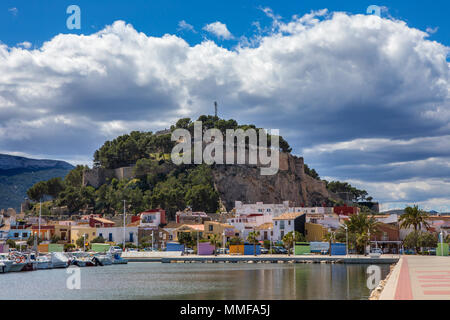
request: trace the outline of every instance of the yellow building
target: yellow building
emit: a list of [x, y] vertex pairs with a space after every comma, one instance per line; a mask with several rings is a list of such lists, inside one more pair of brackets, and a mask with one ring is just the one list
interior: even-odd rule
[[200, 224], [192, 224], [194, 225], [187, 224], [183, 224], [183, 225], [175, 229], [173, 233], [173, 239], [174, 241], [178, 241], [180, 234], [182, 233], [197, 234], [198, 232], [199, 238], [203, 238], [204, 230], [204, 225]]
[[322, 241], [324, 237], [327, 233], [328, 232], [327, 228], [319, 224], [310, 223], [306, 223], [305, 226], [305, 233], [306, 239], [308, 242], [315, 241]]
[[240, 237], [240, 233], [239, 232], [235, 227], [231, 225], [213, 221], [205, 221], [204, 224], [204, 233], [206, 238], [210, 239], [210, 237], [214, 234], [216, 234], [221, 240], [224, 235], [225, 235], [226, 241], [229, 241], [231, 238], [236, 237]]
[[88, 225], [84, 225], [82, 226], [78, 225], [76, 226], [71, 226], [70, 229], [70, 243], [72, 244], [76, 244], [77, 239], [78, 239], [84, 235], [86, 235], [86, 242], [90, 243], [95, 237], [96, 239], [96, 228], [89, 227]]

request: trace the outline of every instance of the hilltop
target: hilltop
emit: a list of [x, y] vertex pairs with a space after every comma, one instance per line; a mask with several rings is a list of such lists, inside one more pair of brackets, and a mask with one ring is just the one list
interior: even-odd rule
[[[314, 169], [310, 169], [304, 162], [303, 158], [292, 155], [288, 142], [279, 135], [280, 168], [277, 174], [270, 176], [261, 176], [259, 165], [225, 165], [216, 164], [209, 166], [205, 164], [197, 165], [191, 164], [175, 165], [169, 157], [175, 142], [171, 141], [171, 132], [178, 128], [193, 130], [193, 121], [189, 118], [179, 119], [169, 130], [155, 133], [135, 131], [105, 142], [94, 154], [94, 168], [79, 166], [72, 170], [63, 181], [53, 180], [36, 184], [29, 191], [30, 198], [36, 201], [45, 194], [54, 197], [53, 206], [67, 206], [69, 212], [76, 213], [81, 210], [90, 209], [98, 213], [114, 214], [123, 212], [123, 200], [127, 200], [127, 211], [134, 214], [141, 212], [149, 208], [163, 207], [168, 213], [169, 219], [174, 217], [176, 211], [185, 209], [188, 205], [195, 211], [204, 211], [210, 213], [233, 209], [235, 201], [277, 203], [288, 200], [298, 206], [312, 206], [331, 205], [344, 202], [336, 193], [343, 191], [352, 194], [354, 199], [363, 198], [368, 193], [354, 188], [347, 183], [322, 181]], [[197, 119], [203, 122], [204, 129], [216, 128], [223, 132], [227, 129], [249, 129], [262, 130], [250, 124], [241, 125], [232, 119], [226, 120], [204, 115]], [[273, 137], [268, 135], [269, 144]]]

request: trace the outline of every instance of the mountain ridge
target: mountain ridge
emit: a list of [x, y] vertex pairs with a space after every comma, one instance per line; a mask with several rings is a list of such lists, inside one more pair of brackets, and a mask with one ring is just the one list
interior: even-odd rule
[[67, 162], [59, 160], [43, 159], [35, 159], [5, 154], [0, 154], [0, 209], [12, 208], [19, 210], [21, 204], [27, 196], [26, 193], [29, 188], [37, 182], [57, 177], [63, 177], [75, 167]]

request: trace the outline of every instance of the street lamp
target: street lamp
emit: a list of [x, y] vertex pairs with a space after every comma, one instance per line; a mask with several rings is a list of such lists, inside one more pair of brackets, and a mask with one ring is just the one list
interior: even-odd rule
[[443, 232], [441, 229], [440, 233], [441, 247], [441, 252], [442, 256], [444, 256], [444, 252], [443, 239]]
[[125, 251], [126, 241], [126, 223], [126, 200], [123, 200], [124, 205], [123, 206], [123, 238], [123, 251]]
[[222, 253], [225, 254], [225, 231], [223, 231], [223, 249]]
[[347, 225], [344, 226], [346, 233], [346, 256], [348, 256], [348, 229]]

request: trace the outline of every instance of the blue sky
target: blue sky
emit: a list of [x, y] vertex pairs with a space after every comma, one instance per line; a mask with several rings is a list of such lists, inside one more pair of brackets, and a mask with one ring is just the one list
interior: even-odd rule
[[[2, 0], [0, 7], [0, 152], [39, 158], [51, 158], [92, 165], [92, 153], [106, 140], [134, 130], [157, 130], [169, 127], [176, 119], [188, 116], [194, 118], [213, 111], [212, 101], [219, 101], [219, 116], [268, 128], [277, 128], [293, 147], [293, 153], [301, 156], [327, 180], [344, 180], [366, 190], [387, 209], [417, 203], [425, 209], [450, 212], [450, 76], [449, 65], [450, 3], [446, 1], [385, 1], [380, 3], [356, 1], [132, 1], [69, 1]], [[68, 30], [66, 8], [74, 3], [81, 8], [81, 30]], [[381, 7], [381, 19], [365, 13], [371, 4]]]
[[[302, 15], [311, 11], [326, 8], [330, 11], [342, 11], [358, 14], [365, 14], [369, 5], [376, 5], [388, 8], [388, 12], [382, 12], [382, 16], [390, 15], [407, 22], [411, 26], [422, 30], [440, 28], [431, 38], [442, 43], [449, 44], [450, 24], [448, 17], [450, 10], [450, 3], [444, 0], [424, 1], [408, 1], [404, 0], [375, 2], [371, 1], [336, 1], [310, 0], [294, 1], [290, 0], [272, 1], [239, 0], [223, 1], [175, 1], [171, 0], [163, 1], [135, 0], [131, 1], [117, 0], [91, 0], [79, 1], [51, 0], [3, 0], [0, 4], [0, 40], [9, 45], [27, 41], [39, 46], [57, 34], [68, 32], [65, 22], [67, 18], [66, 9], [71, 4], [77, 4], [82, 9], [82, 29], [71, 33], [88, 34], [98, 31], [117, 20], [124, 20], [132, 24], [138, 30], [152, 36], [161, 36], [167, 33], [174, 34], [182, 34], [184, 39], [192, 44], [202, 42], [205, 33], [180, 32], [178, 23], [183, 20], [192, 25], [199, 32], [204, 25], [213, 21], [220, 21], [226, 24], [231, 32], [238, 36], [251, 36], [255, 30], [253, 22], [258, 21], [262, 26], [270, 24], [270, 20], [259, 8], [269, 7], [284, 19], [288, 19], [295, 14]], [[227, 47], [234, 45], [234, 41], [224, 41], [220, 44]], [[11, 11], [15, 7], [17, 11]]]

